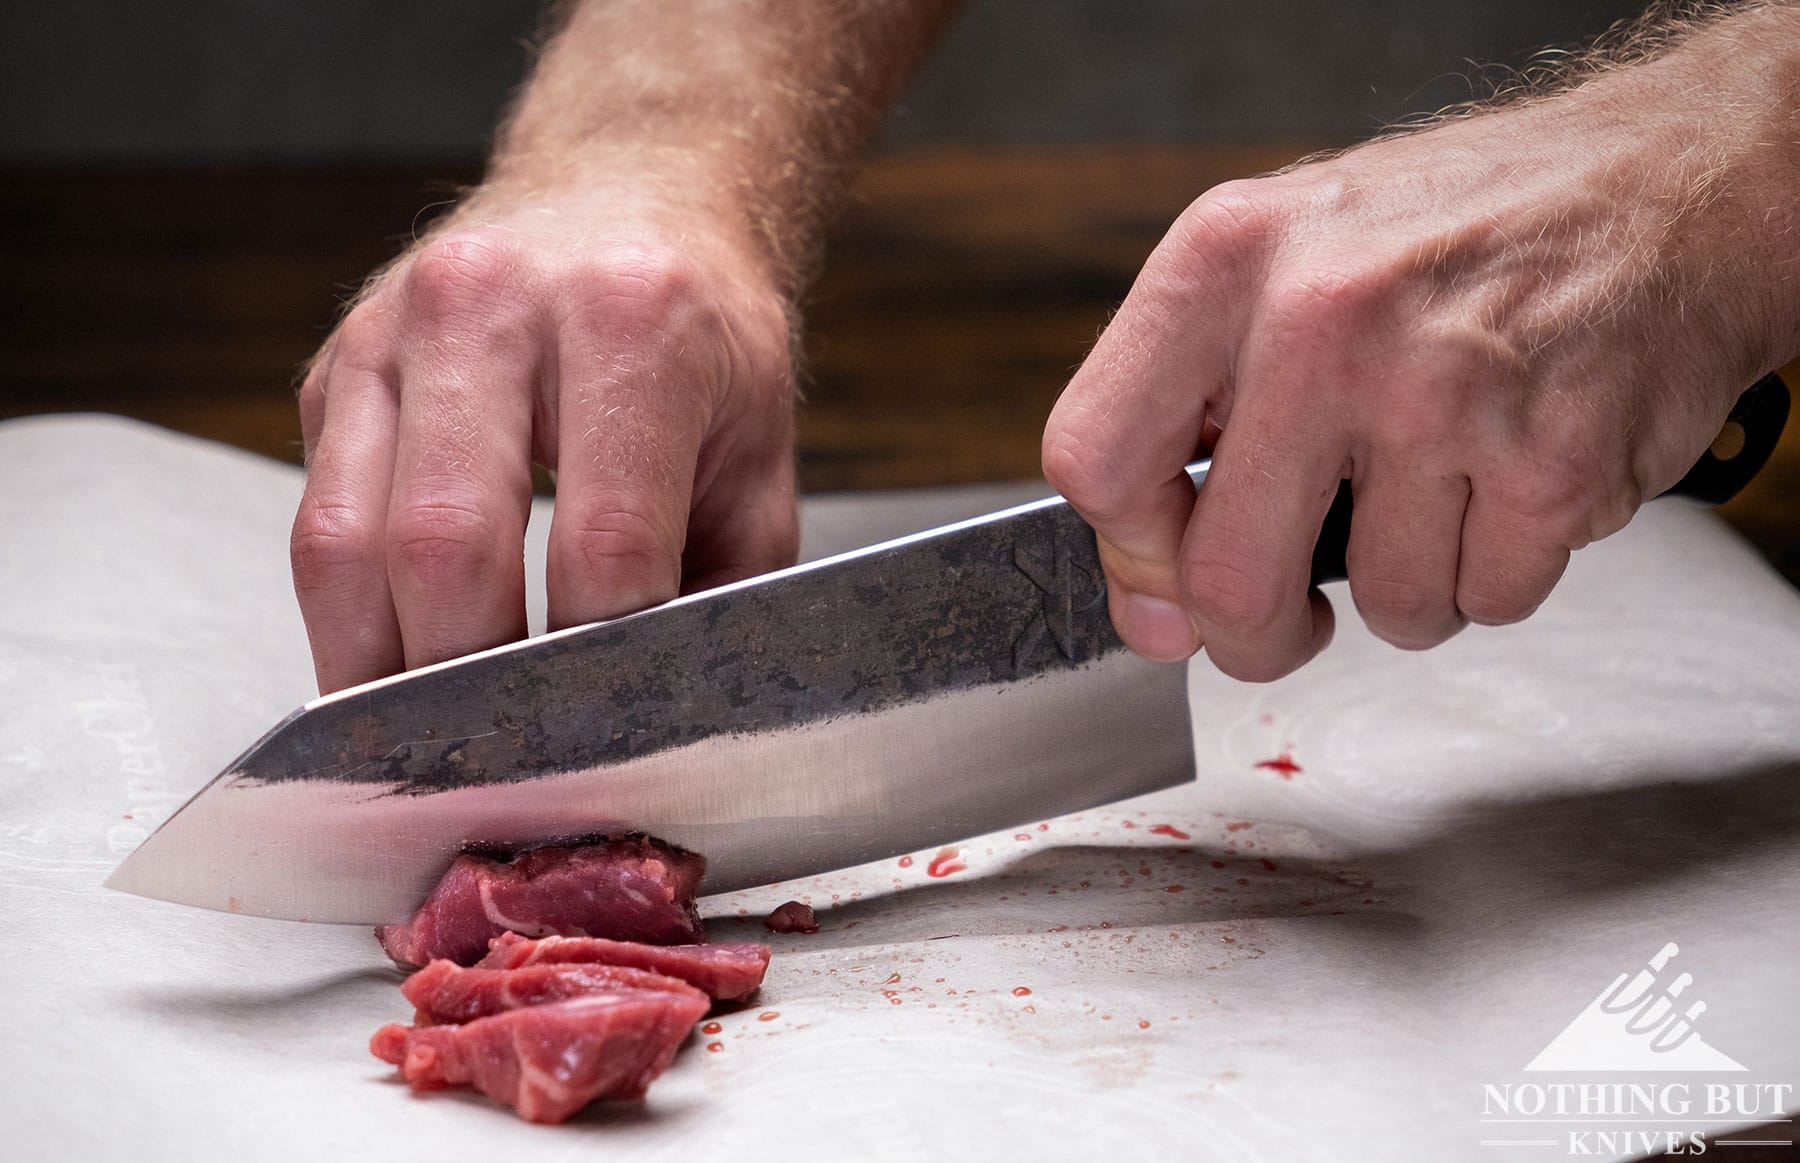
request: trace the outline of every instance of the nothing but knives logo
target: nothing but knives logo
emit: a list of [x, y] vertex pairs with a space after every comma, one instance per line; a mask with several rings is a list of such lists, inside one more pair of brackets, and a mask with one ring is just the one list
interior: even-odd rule
[[[1683, 1076], [1746, 1073], [1748, 1068], [1703, 1039], [1697, 1024], [1708, 1003], [1685, 995], [1696, 978], [1671, 967], [1680, 947], [1669, 941], [1639, 969], [1619, 973], [1524, 1068], [1526, 1074], [1579, 1074], [1591, 1077], [1579, 1080], [1535, 1080], [1483, 1085], [1482, 1124], [1523, 1130], [1532, 1137], [1481, 1139], [1482, 1147], [1561, 1149], [1569, 1156], [1615, 1157], [1654, 1154], [1704, 1154], [1710, 1146], [1792, 1146], [1791, 1137], [1771, 1138], [1769, 1128], [1731, 1135], [1730, 1128], [1781, 1120], [1795, 1087], [1787, 1082], [1725, 1082]], [[1627, 1081], [1594, 1081], [1591, 1076], [1616, 1073], [1640, 1076]]]

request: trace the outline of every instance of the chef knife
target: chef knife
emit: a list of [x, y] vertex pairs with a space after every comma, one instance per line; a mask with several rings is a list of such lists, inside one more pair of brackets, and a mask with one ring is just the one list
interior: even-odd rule
[[[1065, 502], [1053, 497], [678, 599], [633, 615], [554, 633], [323, 696], [296, 710], [204, 787], [113, 872], [107, 886], [160, 899], [247, 914], [326, 922], [387, 923], [408, 917], [459, 851], [512, 850], [633, 830], [707, 855], [706, 892], [727, 891], [839, 868], [1168, 788], [1194, 775], [1184, 664], [1151, 664], [1128, 651], [1111, 628], [1093, 533]], [[1719, 442], [1675, 490], [1722, 501], [1751, 477], [1775, 447], [1789, 400], [1773, 375], [1746, 392], [1731, 415], [1745, 437], [1735, 451]], [[1315, 558], [1314, 581], [1341, 579], [1350, 521], [1347, 486], [1328, 515]], [[1188, 470], [1203, 485], [1208, 464]]]

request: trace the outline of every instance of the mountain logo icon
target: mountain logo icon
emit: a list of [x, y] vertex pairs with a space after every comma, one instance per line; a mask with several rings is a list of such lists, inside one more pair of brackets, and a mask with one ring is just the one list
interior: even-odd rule
[[1694, 981], [1689, 973], [1674, 974], [1668, 967], [1680, 949], [1670, 941], [1636, 974], [1622, 973], [1605, 989], [1525, 1067], [1526, 1071], [1652, 1071], [1675, 1072], [1742, 1071], [1747, 1068], [1703, 1041], [1695, 1023], [1706, 1010], [1706, 1002], [1696, 1000], [1682, 1005], [1682, 994]]

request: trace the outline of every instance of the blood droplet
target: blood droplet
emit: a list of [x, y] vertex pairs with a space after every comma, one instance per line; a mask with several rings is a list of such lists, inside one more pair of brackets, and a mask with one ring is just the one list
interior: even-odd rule
[[722, 1025], [718, 1022], [712, 1021], [704, 1024], [701, 1029], [704, 1034], [717, 1034], [722, 1032]]
[[1029, 1004], [1022, 1008], [1024, 1013], [1036, 1014], [1035, 1006]]
[[1012, 990], [1014, 996], [1022, 997], [1031, 995], [1032, 990], [1028, 987], [1020, 985]]
[[1148, 1029], [1151, 1023], [1147, 1020], [1140, 1019], [1137, 1026], [1141, 1029]]
[[1184, 891], [1184, 886], [1179, 884], [1174, 884], [1165, 887], [1163, 891], [1170, 893], [1176, 893]]
[[1040, 832], [1046, 832], [1050, 829], [1048, 823], [1041, 823], [1037, 825], [1037, 830]]
[[1240, 821], [1227, 824], [1226, 829], [1227, 832], [1236, 832], [1247, 829], [1253, 826], [1253, 822], [1247, 821]]
[[1289, 752], [1283, 751], [1276, 758], [1255, 763], [1255, 768], [1275, 771], [1283, 780], [1291, 780], [1294, 775], [1303, 771]]
[[1128, 819], [1123, 821], [1122, 822], [1122, 827], [1128, 829], [1135, 829], [1137, 826], [1135, 822]]
[[1278, 865], [1272, 860], [1265, 858], [1261, 858], [1260, 861], [1262, 867], [1267, 871], [1273, 872], [1278, 870]]
[[884, 980], [883, 985], [889, 985], [898, 984], [901, 980], [901, 976], [898, 972], [894, 972], [888, 979]]
[[936, 878], [946, 877], [957, 872], [965, 871], [967, 866], [959, 857], [958, 848], [947, 847], [940, 850], [928, 867], [927, 872], [929, 876]]
[[709, 1042], [706, 1047], [709, 1052], [720, 1052], [723, 1048], [722, 1042]]
[[1185, 841], [1191, 838], [1188, 833], [1165, 823], [1156, 825], [1148, 829], [1154, 834], [1168, 836], [1175, 839]]
[[763, 1022], [768, 1022], [780, 1017], [779, 1011], [765, 1011], [758, 1015], [758, 1021]]
[[1211, 860], [1211, 866], [1215, 869], [1223, 869], [1226, 867], [1226, 863], [1221, 860]]
[[898, 866], [902, 868], [907, 868], [912, 866], [913, 862], [912, 856], [908, 855], [903, 855], [898, 860]]

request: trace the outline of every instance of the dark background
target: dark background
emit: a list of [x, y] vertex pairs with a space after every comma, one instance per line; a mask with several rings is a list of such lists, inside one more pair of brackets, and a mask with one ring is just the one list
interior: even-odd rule
[[[0, 159], [6, 162], [383, 162], [480, 157], [501, 104], [525, 72], [540, 7], [536, 0], [159, 0], [77, 0], [0, 6]], [[1144, 141], [1214, 144], [1352, 140], [1401, 115], [1468, 97], [1470, 62], [1517, 64], [1536, 48], [1585, 38], [1642, 7], [1628, 0], [1095, 0], [972, 0], [914, 87], [885, 138], [892, 148], [960, 144], [1036, 146]]]
[[[1052, 400], [1170, 220], [1210, 184], [1271, 169], [1317, 147], [1350, 144], [1396, 119], [1470, 97], [1543, 46], [1577, 44], [1638, 9], [1630, 0], [1293, 0], [1271, 4], [1198, 0], [973, 0], [888, 123], [808, 307], [809, 392], [799, 426], [802, 484], [811, 491], [1035, 476], [1038, 434]], [[80, 2], [0, 5], [0, 418], [66, 409], [117, 411], [291, 460], [299, 456], [291, 380], [364, 274], [393, 255], [458, 185], [477, 181], [494, 121], [528, 66], [540, 6], [533, 0], [172, 0]], [[1764, 508], [1741, 524], [1778, 560], [1795, 557], [1792, 508]], [[1800, 468], [1764, 472], [1784, 498], [1800, 495]]]

